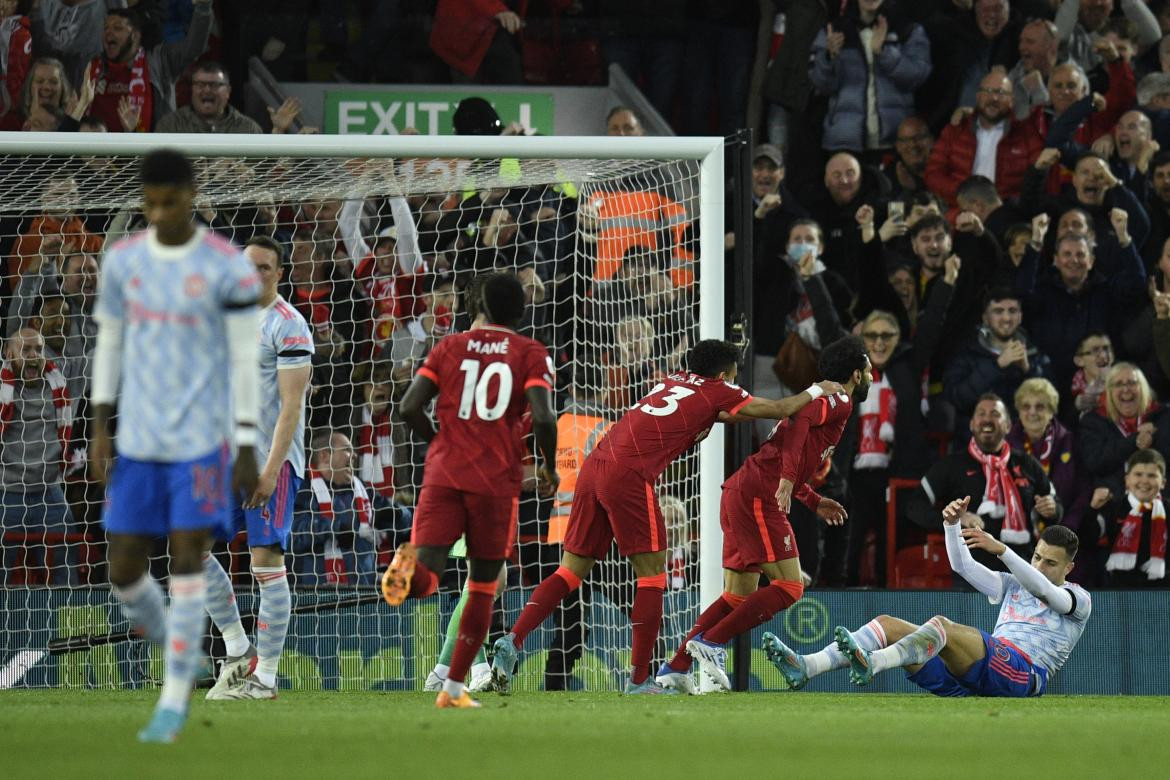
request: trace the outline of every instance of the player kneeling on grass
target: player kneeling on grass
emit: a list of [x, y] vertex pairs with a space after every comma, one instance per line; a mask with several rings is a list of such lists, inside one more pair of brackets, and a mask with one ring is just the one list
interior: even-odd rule
[[[523, 319], [526, 293], [515, 274], [495, 272], [482, 280], [467, 298], [474, 325], [468, 332], [445, 336], [427, 357], [401, 402], [400, 413], [414, 432], [429, 443], [424, 466], [424, 477], [409, 544], [400, 545], [382, 580], [382, 595], [391, 606], [401, 605], [407, 597], [422, 598], [435, 593], [452, 544], [465, 535], [469, 562], [468, 600], [460, 618], [458, 636], [446, 680], [436, 700], [436, 707], [478, 708], [463, 683], [489, 628], [498, 575], [514, 543], [521, 481], [522, 441], [518, 431], [526, 405], [531, 407], [533, 433], [540, 456], [538, 471], [544, 492], [552, 494], [558, 482], [555, 466], [557, 430], [551, 403], [553, 368], [545, 346], [512, 330]], [[436, 394], [437, 433], [425, 409]]]
[[626, 694], [676, 694], [651, 678], [650, 660], [659, 632], [667, 580], [665, 564], [669, 541], [654, 483], [672, 461], [705, 437], [714, 423], [754, 419], [786, 419], [826, 393], [838, 393], [842, 388], [836, 381], [821, 382], [794, 396], [779, 400], [756, 398], [732, 383], [737, 373], [738, 348], [720, 340], [702, 340], [693, 347], [688, 358], [689, 370], [670, 374], [621, 417], [584, 460], [575, 489], [560, 567], [536, 588], [511, 631], [495, 643], [492, 670], [496, 691], [507, 694], [525, 638], [553, 613], [558, 604], [584, 580], [597, 560], [606, 557], [615, 539], [620, 553], [629, 558], [638, 580], [632, 607], [631, 675]]
[[[840, 626], [835, 631], [836, 642], [818, 653], [804, 656], [795, 653], [768, 632], [763, 635], [764, 650], [792, 689], [802, 688], [812, 676], [834, 669], [850, 667], [850, 680], [859, 685], [868, 684], [876, 673], [896, 667], [905, 668], [909, 680], [935, 695], [1022, 697], [1043, 695], [1050, 676], [1062, 667], [1080, 637], [1091, 612], [1091, 597], [1079, 584], [1065, 582], [1078, 548], [1077, 534], [1063, 525], [1048, 526], [1041, 534], [1030, 564], [982, 529], [960, 529], [960, 519], [969, 504], [969, 497], [949, 503], [943, 511], [947, 552], [952, 568], [992, 602], [1003, 604], [992, 634], [936, 616], [920, 626], [889, 616], [880, 616], [853, 633]], [[974, 560], [968, 548], [979, 548], [999, 557], [1011, 573], [994, 572]]]
[[[803, 593], [799, 555], [788, 516], [793, 495], [831, 525], [841, 525], [846, 517], [841, 504], [818, 495], [807, 483], [833, 451], [855, 404], [865, 400], [873, 378], [865, 344], [856, 336], [839, 339], [821, 352], [818, 369], [822, 378], [840, 383], [844, 392], [823, 395], [791, 417], [777, 423], [764, 443], [723, 486], [720, 514], [722, 532], [725, 592], [701, 614], [674, 657], [660, 668], [655, 679], [661, 685], [688, 693], [698, 693], [691, 670], [693, 658], [717, 687], [729, 691], [724, 644], [732, 638], [762, 623], [800, 599]], [[771, 580], [767, 587], [759, 588], [760, 572]]]

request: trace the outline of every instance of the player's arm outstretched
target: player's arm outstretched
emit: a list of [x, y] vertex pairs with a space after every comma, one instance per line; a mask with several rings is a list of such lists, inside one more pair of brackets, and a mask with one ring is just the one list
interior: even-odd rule
[[[1070, 614], [1075, 608], [1075, 599], [1069, 591], [1052, 583], [1042, 572], [1030, 564], [1008, 547], [983, 530], [971, 528], [960, 531], [966, 546], [984, 550], [999, 557], [1023, 587], [1060, 614]], [[948, 555], [950, 551], [950, 525], [947, 533]]]
[[843, 388], [839, 383], [827, 380], [813, 384], [807, 389], [795, 395], [780, 399], [770, 399], [754, 397], [733, 415], [722, 412], [719, 417], [720, 422], [735, 422], [753, 419], [785, 419], [792, 416], [816, 399], [824, 395], [841, 392]]
[[[960, 520], [966, 511], [970, 500], [969, 496], [949, 502], [942, 510], [945, 540], [948, 557], [952, 569], [974, 587], [985, 595], [994, 603], [1002, 599], [1004, 587], [1003, 579], [1000, 575], [974, 560], [968, 547], [972, 546], [985, 547], [964, 542], [965, 531], [961, 534]], [[992, 536], [986, 535], [991, 541], [1002, 547]]]

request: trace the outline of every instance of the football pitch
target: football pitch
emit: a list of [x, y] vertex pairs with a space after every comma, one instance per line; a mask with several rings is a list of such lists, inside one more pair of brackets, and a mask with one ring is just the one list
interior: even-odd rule
[[520, 693], [507, 698], [484, 693], [482, 710], [434, 710], [432, 693], [284, 693], [276, 702], [194, 702], [188, 726], [178, 743], [168, 746], [137, 744], [134, 732], [147, 720], [158, 691], [25, 690], [0, 692], [0, 749], [4, 777], [243, 777], [390, 778], [562, 778], [733, 777], [844, 778], [1035, 777], [1039, 778], [1164, 777], [1170, 764], [1170, 699], [1162, 697], [1051, 696], [1033, 700], [941, 699], [923, 695], [792, 693], [725, 694], [696, 697], [625, 697], [610, 693]]

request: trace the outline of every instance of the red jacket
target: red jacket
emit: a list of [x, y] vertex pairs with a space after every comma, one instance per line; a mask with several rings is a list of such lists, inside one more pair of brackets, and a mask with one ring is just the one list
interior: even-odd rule
[[[974, 129], [975, 115], [967, 116], [959, 125], [946, 125], [934, 146], [926, 167], [925, 180], [928, 189], [945, 200], [948, 205], [954, 206], [957, 189], [962, 182], [972, 175], [976, 151], [976, 138]], [[1008, 128], [998, 144], [996, 158], [996, 187], [1001, 197], [1006, 198], [1018, 195], [1026, 170], [1044, 148], [1044, 140], [1035, 113], [1024, 120], [1011, 120]]]
[[[450, 66], [471, 77], [476, 74], [496, 33], [501, 27], [495, 18], [496, 14], [512, 10], [501, 0], [438, 0], [429, 43], [433, 51]], [[522, 17], [526, 14], [527, 0], [521, 0], [515, 12]]]

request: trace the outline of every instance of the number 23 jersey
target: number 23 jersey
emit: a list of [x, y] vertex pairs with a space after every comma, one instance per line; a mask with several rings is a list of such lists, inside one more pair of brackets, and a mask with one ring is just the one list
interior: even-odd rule
[[589, 456], [623, 466], [653, 483], [671, 462], [690, 447], [717, 421], [720, 412], [734, 414], [753, 399], [746, 390], [722, 380], [684, 372], [669, 375], [628, 411], [610, 430]]
[[437, 405], [438, 433], [427, 449], [422, 486], [443, 486], [475, 494], [497, 496], [517, 496], [520, 490], [522, 449], [520, 422], [528, 403], [524, 393], [530, 387], [553, 387], [553, 367], [544, 344], [503, 327], [487, 325], [444, 337], [428, 355], [418, 373], [438, 386]]

